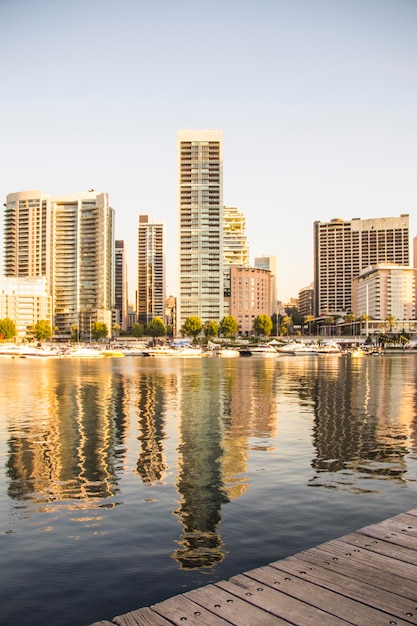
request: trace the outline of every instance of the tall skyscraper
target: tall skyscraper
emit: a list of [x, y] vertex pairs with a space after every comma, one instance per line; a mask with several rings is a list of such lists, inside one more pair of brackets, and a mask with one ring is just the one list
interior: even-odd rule
[[409, 266], [409, 216], [404, 214], [399, 217], [381, 218], [363, 220], [356, 218], [349, 221], [334, 219], [329, 222], [314, 222], [314, 277], [315, 299], [315, 316], [352, 313], [352, 280], [366, 267], [380, 263], [392, 263], [403, 266]]
[[165, 225], [152, 220], [146, 215], [140, 215], [138, 230], [138, 275], [137, 308], [138, 321], [144, 325], [157, 316], [165, 321], [165, 301], [166, 297], [165, 276]]
[[209, 320], [221, 320], [224, 312], [223, 255], [223, 161], [222, 132], [217, 130], [185, 130], [178, 133], [178, 166], [179, 262], [179, 285], [180, 289], [178, 319], [180, 328], [188, 316], [198, 316], [203, 323]]
[[127, 331], [128, 325], [128, 294], [127, 271], [126, 253], [125, 242], [122, 240], [115, 240], [115, 308], [117, 312], [117, 322], [123, 331]]
[[70, 333], [72, 326], [77, 326], [81, 334], [88, 334], [92, 321], [104, 321], [111, 331], [111, 308], [114, 304], [114, 210], [108, 205], [108, 194], [91, 191], [52, 197], [38, 190], [9, 194], [7, 198], [4, 223], [5, 255], [5, 275], [11, 277], [35, 277], [46, 276], [48, 292], [52, 297], [53, 323], [61, 333]]
[[10, 277], [39, 277], [48, 275], [50, 257], [51, 213], [47, 209], [49, 195], [40, 190], [34, 190], [8, 194], [6, 201], [6, 205], [4, 213], [4, 275]]
[[271, 308], [270, 315], [277, 313], [277, 298], [278, 300], [277, 291], [277, 256], [265, 256], [255, 257], [254, 262], [255, 268], [259, 268], [267, 270], [271, 272]]

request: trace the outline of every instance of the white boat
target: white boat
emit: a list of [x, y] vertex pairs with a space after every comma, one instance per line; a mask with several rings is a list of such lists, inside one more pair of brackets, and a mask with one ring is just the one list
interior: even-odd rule
[[86, 346], [79, 346], [75, 347], [71, 347], [66, 350], [63, 354], [64, 357], [71, 358], [96, 358], [104, 356], [102, 350]]
[[41, 346], [33, 346], [26, 344], [0, 344], [0, 356], [16, 358], [30, 358], [34, 357], [38, 358], [53, 357], [57, 357], [61, 355], [61, 351], [55, 346], [49, 346], [45, 347]]
[[319, 345], [317, 350], [318, 354], [333, 355], [341, 355], [342, 351], [339, 345], [334, 341], [328, 341], [330, 342], [325, 342]]
[[278, 354], [274, 347], [267, 344], [259, 344], [257, 345], [244, 347], [246, 348], [240, 352], [241, 356], [249, 356], [265, 358], [277, 358]]
[[232, 358], [239, 357], [240, 355], [240, 351], [236, 349], [232, 348], [220, 348], [222, 349], [216, 351], [215, 353], [217, 357], [224, 358]]
[[153, 348], [149, 348], [143, 352], [143, 356], [149, 357], [162, 358], [176, 356], [176, 350], [168, 347], [157, 346]]
[[315, 343], [295, 342], [277, 348], [277, 351], [284, 354], [290, 354], [296, 356], [300, 356], [310, 354], [317, 354], [319, 346]]
[[201, 357], [202, 353], [202, 348], [200, 347], [184, 346], [178, 348], [174, 348], [173, 351], [174, 352], [173, 356], [182, 357]]

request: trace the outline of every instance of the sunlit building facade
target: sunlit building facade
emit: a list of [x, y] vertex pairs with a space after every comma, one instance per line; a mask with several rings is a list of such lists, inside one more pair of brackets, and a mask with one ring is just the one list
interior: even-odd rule
[[127, 331], [128, 325], [128, 294], [127, 271], [126, 253], [125, 242], [122, 240], [115, 240], [115, 300], [116, 322], [123, 331]]
[[224, 315], [230, 314], [230, 267], [233, 265], [239, 265], [245, 267], [249, 266], [249, 247], [246, 235], [246, 217], [237, 208], [224, 206], [223, 237], [224, 265]]
[[369, 319], [383, 321], [391, 318], [397, 321], [409, 321], [415, 319], [415, 282], [414, 269], [410, 267], [402, 267], [391, 264], [378, 264], [364, 269], [357, 278], [353, 278], [353, 313], [358, 319], [365, 314]]
[[391, 263], [408, 267], [410, 262], [409, 239], [409, 216], [404, 214], [399, 217], [377, 218], [364, 220], [357, 218], [347, 221], [340, 219], [334, 219], [329, 222], [314, 222], [314, 275], [315, 297], [315, 316], [352, 313], [352, 279], [368, 266], [380, 263]]
[[74, 326], [78, 327], [80, 336], [89, 334], [92, 322], [111, 318], [110, 312], [114, 304], [114, 210], [109, 206], [107, 193], [99, 193], [92, 190], [53, 197], [37, 190], [14, 193], [7, 196], [4, 224], [5, 258], [4, 265], [5, 275], [9, 277], [46, 277], [49, 294], [52, 298], [53, 324], [61, 334], [69, 334]]
[[154, 221], [147, 215], [140, 215], [138, 230], [138, 282], [136, 310], [138, 317], [138, 322], [145, 325], [155, 317], [165, 320], [165, 302], [166, 298], [165, 275], [165, 227], [163, 223]]
[[178, 133], [178, 207], [179, 233], [179, 300], [178, 323], [180, 327], [189, 316], [198, 316], [203, 324], [209, 320], [222, 320], [224, 310], [223, 241], [223, 152], [221, 131], [197, 130], [185, 130]]
[[239, 333], [243, 336], [250, 336], [253, 332], [253, 325], [255, 317], [262, 314], [268, 315], [271, 308], [271, 271], [259, 268], [235, 266], [231, 266], [230, 270], [231, 274], [231, 285], [230, 314], [237, 320], [239, 328]]
[[268, 270], [271, 274], [271, 310], [269, 314], [270, 315], [277, 313], [278, 309], [277, 298], [278, 287], [277, 286], [277, 256], [270, 256], [264, 255], [259, 257], [255, 257], [254, 262], [254, 267], [263, 269]]
[[20, 340], [25, 337], [29, 328], [33, 326], [39, 321], [44, 320], [48, 322], [52, 329], [52, 319], [51, 296], [48, 295], [46, 277], [28, 278], [12, 278], [0, 278], [0, 319], [10, 318], [14, 323], [17, 331], [17, 336]]

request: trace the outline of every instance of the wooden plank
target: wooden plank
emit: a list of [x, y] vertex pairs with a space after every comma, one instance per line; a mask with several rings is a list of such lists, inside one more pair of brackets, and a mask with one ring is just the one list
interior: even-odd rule
[[[298, 626], [332, 626], [345, 625], [352, 622], [334, 616], [325, 611], [298, 600], [267, 585], [262, 585], [258, 582], [245, 575], [239, 575], [232, 578], [228, 581], [222, 581], [215, 584], [217, 586], [253, 604]], [[239, 624], [238, 620], [235, 624]]]
[[397, 559], [405, 564], [415, 567], [417, 566], [417, 551], [402, 545], [408, 540], [402, 536], [397, 535], [390, 538], [390, 541], [386, 540], [386, 531], [385, 533], [379, 529], [372, 531], [370, 528], [368, 535], [357, 533], [344, 536], [337, 540], [349, 545], [353, 548], [361, 548], [384, 556], [389, 557], [393, 560]]
[[[354, 615], [355, 623], [364, 626], [375, 626], [375, 624], [389, 624], [392, 615], [386, 613], [328, 589], [282, 571], [277, 569], [279, 563], [274, 567], [268, 566], [259, 568], [246, 573], [246, 575], [265, 585], [278, 585], [281, 591], [301, 601], [341, 619], [350, 621]], [[395, 619], [397, 624], [404, 626], [408, 623], [400, 619]]]
[[245, 601], [214, 585], [207, 585], [205, 587], [187, 592], [183, 595], [193, 601], [232, 623], [237, 623], [241, 626], [253, 626], [288, 625], [288, 621], [282, 619], [275, 615], [268, 613], [260, 608]]
[[359, 551], [359, 553], [352, 557], [345, 556], [346, 544], [342, 549], [338, 549], [336, 545], [332, 543], [332, 546], [324, 544], [318, 548], [313, 548], [298, 554], [297, 557], [313, 567], [319, 566], [334, 573], [340, 573], [349, 577], [354, 578], [363, 584], [371, 584], [379, 589], [394, 592], [417, 603], [417, 586], [414, 579], [407, 579], [391, 571], [373, 567], [374, 557], [371, 560], [365, 551]]
[[182, 626], [186, 621], [193, 626], [273, 626], [291, 623], [300, 626], [334, 626], [350, 624], [365, 626], [383, 626], [393, 624], [404, 626], [417, 623], [417, 508], [386, 520], [285, 559], [217, 583], [184, 593], [157, 604], [115, 617], [113, 622], [100, 621], [89, 626]]
[[388, 522], [362, 528], [357, 532], [371, 537], [376, 537], [395, 544], [417, 551], [417, 527], [413, 532], [408, 525], [397, 522], [386, 521]]
[[113, 625], [116, 624], [119, 626], [172, 626], [172, 622], [168, 621], [149, 607], [145, 607], [113, 618]]
[[151, 606], [152, 610], [165, 617], [171, 622], [177, 626], [184, 626], [184, 622], [190, 623], [194, 626], [221, 626], [230, 625], [230, 623], [199, 605], [194, 603], [183, 595], [178, 595], [160, 603]]
[[[308, 581], [372, 607], [389, 613], [393, 616], [406, 620], [417, 625], [417, 618], [416, 603], [393, 592], [379, 588], [370, 583], [360, 581], [354, 577], [326, 569], [317, 565], [312, 566], [295, 555], [271, 565], [286, 573]], [[356, 569], [352, 568], [353, 574]]]

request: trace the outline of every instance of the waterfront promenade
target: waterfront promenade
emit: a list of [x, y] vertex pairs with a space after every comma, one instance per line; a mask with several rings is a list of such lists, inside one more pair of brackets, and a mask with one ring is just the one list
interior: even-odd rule
[[100, 621], [90, 626], [130, 626], [209, 625], [262, 626], [276, 624], [293, 624], [299, 626], [335, 626], [339, 624], [354, 624], [360, 626], [398, 626], [417, 623], [417, 508], [287, 558], [233, 577], [228, 580], [205, 586], [168, 599], [150, 607], [146, 607], [115, 617], [110, 621]]

